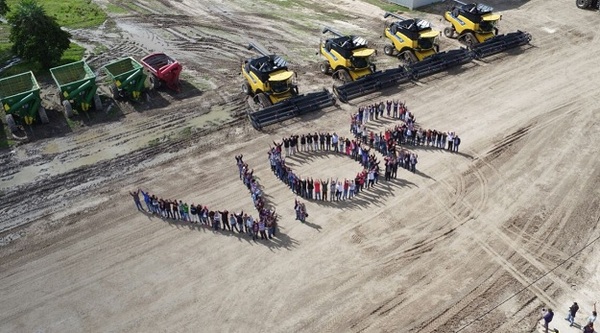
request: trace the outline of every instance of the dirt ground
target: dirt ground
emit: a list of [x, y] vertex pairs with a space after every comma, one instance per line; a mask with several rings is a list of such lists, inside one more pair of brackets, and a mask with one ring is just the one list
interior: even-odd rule
[[[325, 24], [366, 37], [380, 51], [379, 68], [394, 68], [397, 60], [383, 56], [382, 10], [360, 1], [246, 1], [240, 0], [110, 1], [124, 9], [96, 31], [74, 31], [74, 37], [82, 43], [102, 43], [106, 49], [88, 57], [94, 69], [125, 54], [138, 57], [152, 51], [165, 51], [185, 64], [182, 93], [153, 92], [143, 102], [110, 104], [108, 97], [104, 113], [83, 117], [76, 127], [69, 126], [58, 111], [50, 114], [54, 131], [0, 153], [0, 332], [225, 332], [537, 332], [541, 308], [552, 307], [557, 314], [551, 325], [563, 332], [578, 332], [563, 319], [574, 300], [583, 308], [575, 321], [581, 324], [600, 298], [599, 232], [600, 200], [600, 115], [598, 54], [600, 47], [600, 13], [576, 9], [574, 2], [561, 0], [487, 1], [503, 15], [500, 32], [523, 30], [533, 34], [533, 45], [440, 74], [256, 132], [244, 116], [246, 105], [240, 92], [239, 60], [252, 54], [244, 47], [250, 38], [287, 57], [297, 72], [301, 93], [331, 86], [330, 78], [317, 73], [319, 30]], [[398, 180], [381, 184], [360, 199], [334, 204], [305, 203], [310, 216], [306, 225], [293, 220], [293, 194], [270, 173], [266, 152], [271, 142], [286, 135], [328, 130], [349, 136], [349, 118], [358, 105], [390, 98], [405, 100], [420, 126], [458, 133], [462, 139], [460, 154], [419, 147], [411, 149], [419, 154], [418, 173], [400, 171]], [[250, 195], [238, 179], [234, 156], [243, 153], [280, 216], [280, 233], [273, 241], [253, 241], [247, 237], [160, 219], [137, 212], [127, 191], [140, 187], [162, 196], [234, 211], [253, 211]], [[353, 174], [359, 166], [341, 156], [295, 156], [294, 167], [318, 177]], [[442, 4], [418, 14], [442, 29]], [[395, 122], [385, 118], [372, 126], [383, 130]], [[442, 38], [442, 49], [457, 48], [458, 42]], [[96, 0], [107, 7], [109, 0]]]

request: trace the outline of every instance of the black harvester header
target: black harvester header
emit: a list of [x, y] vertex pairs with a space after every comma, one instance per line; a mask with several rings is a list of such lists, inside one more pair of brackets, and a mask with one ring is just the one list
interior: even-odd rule
[[506, 50], [529, 44], [532, 39], [531, 34], [519, 30], [515, 32], [496, 36], [489, 39], [482, 43], [474, 45], [471, 48], [475, 55], [475, 58], [480, 59], [499, 53], [506, 51]]
[[378, 71], [354, 81], [338, 86], [334, 86], [333, 89], [339, 100], [345, 103], [352, 99], [359, 97], [387, 88], [403, 83], [407, 82], [411, 80], [411, 73], [404, 68], [400, 67], [382, 71]]
[[253, 126], [257, 129], [279, 122], [283, 121], [315, 111], [319, 110], [326, 107], [335, 105], [335, 99], [329, 91], [325, 89], [323, 91], [310, 93], [293, 97], [282, 101], [276, 104], [255, 112], [249, 114], [249, 118]]
[[453, 67], [462, 65], [471, 61], [475, 57], [475, 53], [465, 48], [456, 49], [437, 53], [419, 62], [414, 63], [408, 66], [408, 69], [411, 73], [413, 79], [418, 79], [444, 71]]
[[464, 48], [442, 52], [429, 57], [420, 62], [414, 63], [408, 66], [379, 71], [352, 82], [332, 88], [340, 101], [345, 102], [387, 88], [408, 82], [413, 79], [418, 79], [441, 72], [450, 68], [470, 62], [474, 57], [474, 53]]

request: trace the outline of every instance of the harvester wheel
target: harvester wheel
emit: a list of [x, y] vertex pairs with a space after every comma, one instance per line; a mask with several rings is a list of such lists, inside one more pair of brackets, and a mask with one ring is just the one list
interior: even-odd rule
[[384, 54], [388, 55], [389, 56], [393, 56], [395, 50], [394, 46], [390, 45], [391, 44], [386, 44], [384, 47]]
[[67, 100], [65, 100], [64, 102], [63, 100], [64, 112], [65, 116], [68, 118], [72, 117], [73, 115], [73, 111], [71, 103]]
[[446, 27], [443, 32], [445, 37], [453, 39], [454, 37], [455, 39], [455, 31], [454, 27]]
[[347, 83], [352, 81], [352, 80], [348, 72], [344, 69], [340, 69], [336, 71], [335, 71], [332, 76], [335, 80], [340, 82], [343, 84]]
[[272, 104], [269, 98], [263, 93], [260, 93], [256, 95], [256, 99], [261, 109], [265, 108], [272, 105]]
[[13, 133], [17, 132], [18, 128], [12, 114], [7, 114], [6, 117], [6, 122], [9, 129], [12, 133]]
[[476, 45], [478, 42], [475, 36], [471, 33], [466, 33], [463, 37], [463, 43], [469, 48], [470, 48]]
[[592, 0], [576, 0], [576, 4], [578, 8], [582, 9], [586, 9], [589, 8], [592, 2]]
[[242, 85], [242, 91], [245, 95], [249, 95], [251, 94], [251, 90], [249, 84], [246, 82], [245, 81]]
[[40, 106], [38, 110], [38, 114], [42, 124], [47, 124], [49, 123], [49, 119], [47, 115], [46, 111], [43, 106]]
[[97, 94], [95, 94], [93, 98], [94, 100], [94, 106], [96, 111], [101, 111], [103, 108], [102, 102], [100, 96]]
[[417, 62], [418, 61], [416, 57], [412, 51], [408, 50], [403, 52], [399, 55], [399, 57], [402, 61], [403, 60], [406, 65], [409, 65]]
[[331, 73], [331, 68], [328, 61], [324, 61], [319, 64], [319, 68], [322, 74], [327, 74], [327, 75]]

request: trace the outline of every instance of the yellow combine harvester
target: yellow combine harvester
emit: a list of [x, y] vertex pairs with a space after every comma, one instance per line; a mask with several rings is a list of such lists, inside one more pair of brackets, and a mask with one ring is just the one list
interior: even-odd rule
[[501, 15], [493, 13], [493, 8], [483, 4], [471, 3], [467, 4], [458, 0], [453, 0], [455, 3], [450, 10], [444, 13], [445, 20], [451, 23], [451, 26], [444, 29], [444, 35], [449, 38], [456, 38], [474, 52], [476, 58], [482, 58], [514, 48], [528, 44], [532, 38], [530, 34], [522, 31], [518, 31], [502, 35], [499, 35], [497, 25], [501, 19]]
[[257, 51], [261, 56], [243, 60], [241, 68], [245, 81], [242, 85], [242, 92], [252, 98], [252, 106], [258, 106], [258, 110], [248, 112], [248, 116], [253, 126], [258, 129], [282, 121], [327, 107], [335, 104], [336, 100], [326, 88], [321, 91], [298, 95], [298, 88], [295, 80], [297, 75], [292, 71], [288, 70], [287, 63], [282, 57], [269, 53], [265, 48], [255, 43], [250, 43], [247, 49]]
[[384, 35], [393, 43], [384, 45], [384, 54], [391, 56], [396, 55], [407, 64], [415, 63], [435, 54], [439, 51], [439, 44], [438, 40], [440, 32], [432, 29], [430, 22], [420, 19], [411, 19], [390, 12], [386, 12], [383, 18], [393, 17], [399, 20], [389, 23], [384, 30]]
[[242, 86], [243, 93], [252, 97], [255, 103], [264, 108], [282, 101], [298, 94], [298, 89], [295, 80], [295, 73], [287, 69], [287, 62], [279, 56], [271, 54], [261, 46], [255, 43], [249, 43], [248, 50], [256, 50], [261, 56], [245, 60], [242, 64], [242, 73], [246, 81]]
[[473, 3], [469, 4], [456, 0], [454, 0], [456, 4], [450, 11], [445, 12], [444, 17], [447, 21], [451, 23], [451, 26], [444, 29], [444, 35], [449, 38], [456, 38], [464, 44], [470, 47], [483, 42], [497, 35], [498, 33], [497, 23], [501, 20], [501, 15], [493, 14], [493, 8], [486, 5]]
[[335, 36], [320, 42], [320, 53], [326, 59], [320, 65], [320, 71], [325, 74], [332, 74], [333, 78], [344, 83], [351, 82], [376, 72], [376, 67], [371, 58], [376, 51], [368, 47], [367, 41], [361, 37], [349, 35], [345, 35], [329, 27], [325, 27], [322, 31], [323, 34], [330, 32]]

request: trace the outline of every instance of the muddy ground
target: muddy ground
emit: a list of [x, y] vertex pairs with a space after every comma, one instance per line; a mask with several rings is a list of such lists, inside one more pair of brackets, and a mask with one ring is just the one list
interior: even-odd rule
[[[59, 111], [57, 97], [49, 92], [44, 103], [50, 110], [51, 124], [44, 129], [34, 126], [30, 141], [0, 152], [0, 332], [152, 331], [463, 332], [535, 332], [541, 307], [553, 307], [557, 314], [551, 325], [563, 332], [577, 332], [562, 319], [571, 303], [578, 300], [583, 310], [576, 321], [582, 324], [600, 290], [598, 255], [600, 203], [598, 77], [600, 69], [595, 58], [600, 52], [600, 33], [588, 27], [600, 25], [600, 15], [558, 0], [489, 1], [503, 16], [500, 32], [524, 30], [533, 34], [533, 45], [408, 84], [256, 132], [247, 122], [239, 72], [240, 59], [251, 55], [245, 47], [250, 38], [285, 56], [297, 72], [302, 93], [332, 86], [330, 78], [317, 73], [319, 30], [325, 24], [366, 37], [380, 52], [377, 61], [380, 68], [394, 68], [397, 60], [383, 56], [382, 9], [359, 1], [168, 1], [95, 1], [112, 10], [111, 19], [95, 31], [73, 31], [76, 40], [89, 46], [88, 62], [95, 69], [121, 56], [141, 57], [149, 52], [166, 51], [185, 65], [182, 93], [153, 91], [139, 103], [113, 102], [105, 95], [105, 110], [67, 122]], [[462, 138], [460, 155], [421, 147], [412, 148], [420, 157], [417, 174], [400, 171], [398, 180], [378, 186], [357, 200], [333, 204], [306, 203], [311, 217], [305, 225], [293, 220], [293, 194], [270, 173], [266, 153], [270, 143], [286, 135], [314, 131], [334, 131], [348, 136], [348, 119], [358, 105], [390, 98], [404, 99], [422, 127], [456, 131]], [[255, 171], [268, 198], [279, 212], [281, 233], [272, 241], [252, 241], [246, 237], [164, 220], [136, 212], [127, 191], [141, 187], [162, 196], [236, 211], [253, 209], [250, 197], [237, 177], [234, 156], [241, 153]], [[298, 170], [314, 173], [314, 177], [341, 176], [359, 167], [346, 158], [304, 155], [293, 158]], [[437, 5], [417, 14], [442, 29], [441, 13], [445, 5]], [[384, 119], [369, 125], [378, 131], [394, 124], [394, 120]], [[460, 47], [455, 41], [442, 38], [442, 50]]]

